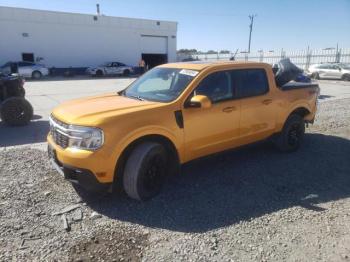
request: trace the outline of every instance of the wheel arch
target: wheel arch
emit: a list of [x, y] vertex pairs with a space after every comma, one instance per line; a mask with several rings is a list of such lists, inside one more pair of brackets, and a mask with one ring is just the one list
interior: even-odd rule
[[174, 142], [168, 137], [163, 134], [145, 134], [134, 139], [125, 146], [121, 151], [117, 160], [116, 159], [116, 164], [114, 172], [113, 182], [116, 187], [118, 191], [122, 190], [123, 182], [123, 175], [126, 162], [129, 156], [135, 147], [140, 144], [147, 141], [151, 142], [155, 142], [160, 144], [164, 146], [168, 152], [170, 152], [169, 158], [170, 162], [170, 169], [176, 172], [179, 170], [180, 164], [180, 156]]
[[291, 112], [290, 112], [287, 118], [287, 120], [289, 116], [293, 114], [295, 114], [299, 115], [304, 118], [309, 114], [312, 112], [306, 107], [304, 106], [300, 106], [296, 108]]
[[278, 128], [279, 132], [283, 127], [288, 118], [293, 114], [297, 114], [304, 118], [305, 119], [309, 116], [310, 116], [312, 111], [310, 107], [309, 107], [307, 103], [299, 103], [299, 104], [292, 106], [284, 115], [284, 113], [280, 115], [280, 120], [278, 123]]

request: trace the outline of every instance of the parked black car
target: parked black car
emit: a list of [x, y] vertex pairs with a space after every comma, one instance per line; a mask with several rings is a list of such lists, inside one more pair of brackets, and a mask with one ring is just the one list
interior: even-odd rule
[[24, 79], [17, 75], [6, 75], [0, 74], [0, 117], [4, 123], [8, 125], [15, 126], [27, 125], [33, 117], [33, 109], [31, 105], [25, 98]]

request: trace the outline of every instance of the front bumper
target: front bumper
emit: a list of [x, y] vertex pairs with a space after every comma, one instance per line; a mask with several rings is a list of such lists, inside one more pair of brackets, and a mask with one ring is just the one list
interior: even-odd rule
[[89, 191], [94, 192], [106, 191], [112, 186], [112, 182], [102, 182], [98, 180], [96, 176], [92, 170], [74, 166], [60, 161], [58, 156], [59, 152], [49, 142], [48, 147], [48, 153], [50, 161], [52, 165], [56, 170], [60, 174], [67, 180], [72, 183], [77, 184], [81, 186], [85, 189]]

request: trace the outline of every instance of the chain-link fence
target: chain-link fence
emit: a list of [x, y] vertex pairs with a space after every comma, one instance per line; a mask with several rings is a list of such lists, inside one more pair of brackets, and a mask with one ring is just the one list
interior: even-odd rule
[[178, 61], [181, 61], [191, 59], [195, 59], [207, 61], [228, 60], [234, 56], [236, 61], [254, 61], [263, 62], [271, 64], [276, 63], [283, 58], [289, 57], [291, 61], [299, 67], [307, 70], [309, 66], [313, 64], [324, 63], [350, 63], [350, 48], [341, 48], [337, 49], [333, 49], [310, 49], [298, 51], [287, 51], [283, 50], [279, 51], [273, 51], [249, 53], [239, 53], [235, 55], [234, 53], [224, 54], [216, 53], [218, 54], [178, 54]]

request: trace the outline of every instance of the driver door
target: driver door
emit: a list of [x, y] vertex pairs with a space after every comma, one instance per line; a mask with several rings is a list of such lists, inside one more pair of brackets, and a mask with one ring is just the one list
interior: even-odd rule
[[234, 100], [236, 90], [232, 84], [230, 71], [221, 71], [210, 74], [205, 78], [201, 82], [195, 89], [191, 96], [198, 95], [206, 95], [211, 101], [213, 105], [209, 108], [201, 108], [185, 107], [183, 111], [186, 155], [186, 161], [234, 147], [240, 134], [239, 126], [240, 120], [240, 112], [241, 106], [239, 100]]

